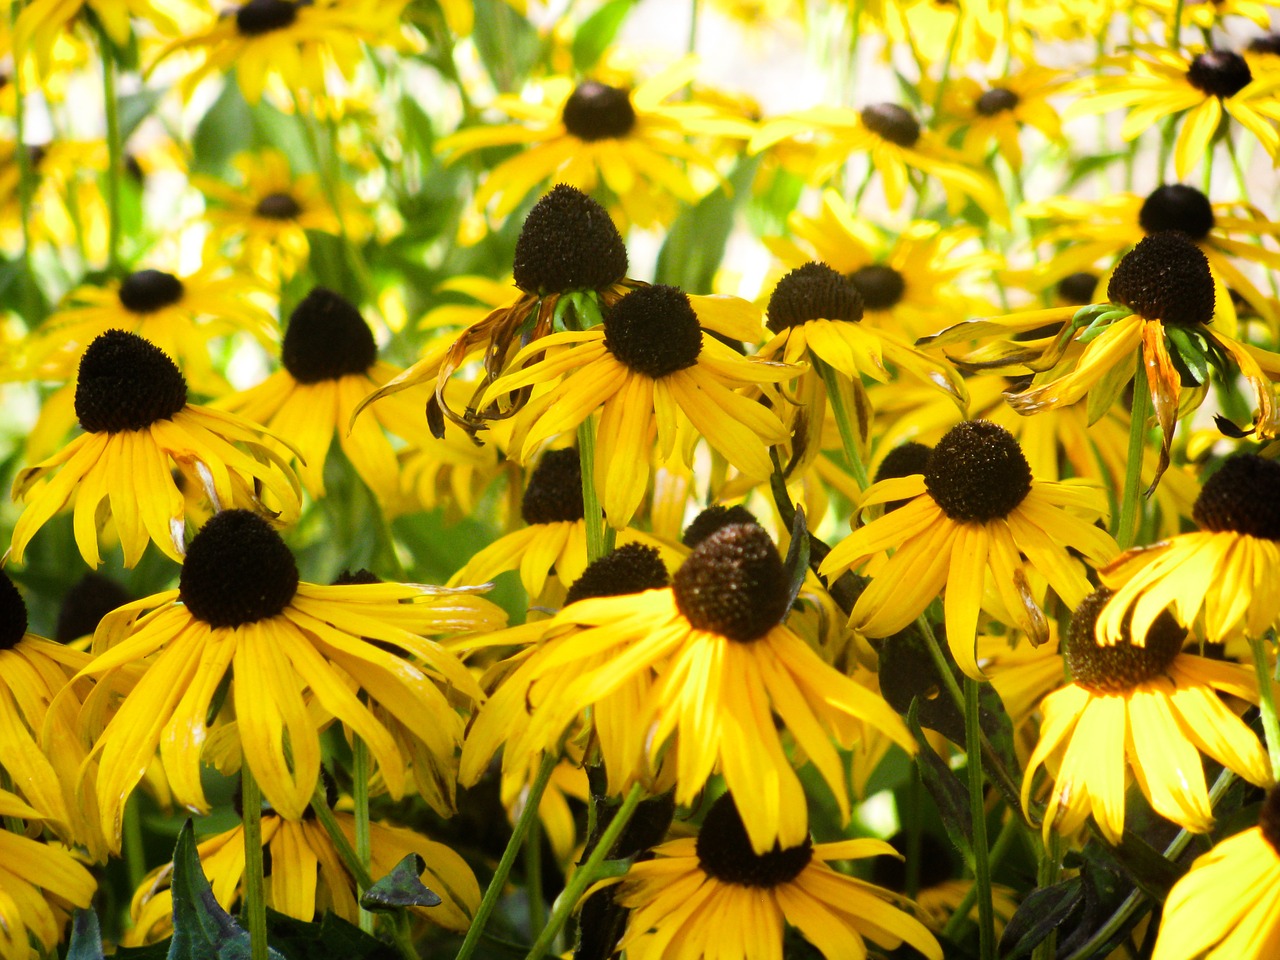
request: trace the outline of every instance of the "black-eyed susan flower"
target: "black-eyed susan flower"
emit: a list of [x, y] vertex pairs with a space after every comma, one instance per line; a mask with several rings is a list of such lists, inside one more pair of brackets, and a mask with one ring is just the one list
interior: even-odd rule
[[[99, 178], [107, 170], [109, 154], [104, 140], [76, 140], [61, 138], [42, 143], [20, 144], [0, 141], [0, 240], [9, 251], [21, 246], [24, 227], [32, 243], [48, 244], [68, 256], [73, 250], [90, 263], [101, 263], [106, 257], [109, 211]], [[25, 216], [22, 201], [19, 150], [25, 151], [34, 183], [30, 208], [37, 215]]]
[[[358, 892], [356, 879], [351, 875], [328, 834], [309, 809], [301, 820], [288, 820], [266, 809], [261, 816], [261, 838], [265, 865], [265, 895], [268, 906], [280, 913], [308, 923], [330, 911], [353, 925], [358, 921]], [[447, 846], [405, 828], [374, 821], [370, 823], [370, 874], [379, 878], [388, 874], [402, 858], [416, 852], [426, 866], [420, 880], [443, 901], [432, 908], [413, 908], [412, 915], [454, 931], [465, 931], [480, 900], [479, 886], [467, 862]], [[197, 853], [214, 895], [221, 908], [231, 913], [242, 900], [245, 866], [243, 826], [239, 825], [198, 843]], [[169, 886], [174, 865], [167, 864], [151, 872], [133, 894], [130, 910], [133, 925], [125, 944], [136, 947], [165, 938], [172, 933], [173, 898]], [[354, 843], [355, 827], [353, 814], [337, 810], [333, 815], [348, 844]]]
[[531, 387], [536, 391], [515, 417], [510, 454], [519, 460], [528, 459], [543, 443], [573, 429], [599, 409], [594, 484], [609, 523], [618, 530], [629, 524], [644, 499], [653, 462], [687, 464], [698, 436], [748, 478], [764, 479], [772, 470], [767, 448], [788, 438], [785, 427], [773, 412], [736, 389], [790, 379], [801, 371], [795, 366], [746, 358], [711, 335], [712, 331], [742, 341], [756, 341], [760, 329], [755, 307], [734, 297], [690, 297], [676, 287], [656, 284], [629, 292], [605, 312], [603, 323], [591, 329], [552, 334], [522, 350], [512, 361], [509, 372], [489, 386], [484, 401], [502, 406], [505, 397]]
[[975, 656], [975, 640], [985, 592], [992, 587], [1013, 625], [1037, 643], [1048, 638], [1045, 616], [1022, 559], [1044, 578], [1068, 608], [1077, 605], [1090, 590], [1083, 568], [1068, 554], [1072, 547], [1095, 565], [1109, 559], [1117, 548], [1109, 535], [1092, 524], [1105, 510], [1102, 491], [1089, 484], [1036, 480], [1015, 438], [991, 421], [965, 421], [948, 431], [929, 454], [924, 474], [886, 480], [869, 487], [861, 506], [909, 499], [908, 503], [854, 531], [831, 551], [819, 571], [828, 578], [862, 566], [888, 549], [894, 550], [853, 607], [849, 625], [870, 637], [890, 636], [908, 627], [945, 588], [944, 605], [947, 640], [958, 664], [970, 678], [984, 678]]
[[13, 50], [19, 60], [29, 55], [34, 57], [41, 75], [48, 77], [55, 58], [54, 49], [61, 35], [82, 15], [91, 15], [117, 46], [124, 49], [129, 43], [133, 18], [146, 21], [161, 32], [172, 35], [178, 32], [178, 23], [183, 19], [199, 14], [204, 4], [196, 0], [46, 0], [33, 0], [18, 11], [12, 38]]
[[[599, 324], [599, 310], [608, 308], [631, 289], [642, 285], [626, 277], [628, 261], [625, 244], [611, 218], [601, 205], [573, 186], [559, 184], [533, 206], [524, 223], [515, 247], [513, 279], [519, 294], [513, 299], [506, 298], [451, 340], [442, 339], [427, 347], [423, 358], [364, 400], [366, 404], [421, 383], [434, 383], [434, 395], [427, 403], [427, 421], [434, 436], [443, 437], [445, 417], [472, 434], [492, 415], [481, 402], [485, 389], [506, 369], [513, 346], [544, 338], [555, 331]], [[447, 398], [450, 381], [469, 361], [482, 358], [484, 372], [461, 413]], [[520, 407], [523, 399], [509, 400], [504, 417]]]
[[911, 111], [897, 103], [874, 103], [859, 110], [841, 107], [816, 107], [766, 121], [749, 143], [750, 152], [758, 152], [786, 140], [798, 137], [811, 144], [814, 152], [812, 179], [826, 182], [854, 153], [866, 152], [873, 169], [878, 173], [886, 201], [891, 209], [900, 209], [905, 199], [912, 169], [935, 179], [943, 186], [951, 214], [957, 214], [967, 199], [977, 204], [992, 221], [1005, 222], [1008, 215], [1007, 206], [993, 178], [975, 170], [959, 152], [947, 146], [936, 132], [926, 129]]
[[[717, 769], [740, 801], [752, 847], [762, 853], [778, 842], [788, 847], [803, 844], [808, 831], [804, 792], [775, 725], [776, 716], [830, 788], [843, 815], [849, 811], [844, 769], [833, 743], [853, 744], [866, 726], [879, 730], [911, 753], [915, 746], [899, 717], [874, 693], [832, 668], [784, 622], [791, 606], [786, 571], [769, 535], [756, 524], [729, 524], [703, 540], [675, 574], [672, 586], [627, 596], [585, 600], [564, 609], [550, 626], [573, 625], [539, 666], [529, 697], [533, 710], [528, 732], [532, 742], [553, 743], [582, 709], [600, 703], [639, 679], [651, 688], [651, 694], [635, 702], [625, 720], [624, 754], [605, 754], [606, 765], [635, 763], [642, 752], [655, 764], [669, 747], [674, 752], [677, 803], [691, 803]], [[557, 688], [557, 696], [542, 696], [538, 675]], [[559, 679], [571, 672], [575, 678], [559, 695]]]
[[1114, 72], [1104, 72], [1081, 83], [1086, 93], [1067, 110], [1068, 116], [1130, 108], [1119, 131], [1126, 140], [1133, 140], [1168, 116], [1177, 116], [1182, 120], [1174, 150], [1174, 166], [1180, 180], [1188, 177], [1211, 151], [1224, 114], [1248, 130], [1273, 159], [1280, 148], [1280, 135], [1274, 122], [1280, 102], [1280, 73], [1274, 72], [1255, 77], [1247, 61], [1237, 52], [1208, 48], [1177, 51], [1139, 44], [1130, 55], [1113, 59]]
[[1179, 622], [1190, 626], [1202, 617], [1206, 640], [1217, 644], [1243, 635], [1253, 640], [1263, 637], [1269, 629], [1280, 624], [1280, 593], [1276, 588], [1275, 572], [1280, 565], [1280, 463], [1247, 454], [1230, 457], [1205, 483], [1193, 507], [1193, 517], [1200, 529], [1124, 553], [1098, 572], [1104, 583], [1115, 590], [1116, 596], [1099, 619], [1099, 639], [1106, 644], [1118, 642], [1126, 619], [1132, 614], [1134, 635], [1141, 638], [1164, 609], [1170, 608]]
[[[568, 77], [548, 77], [527, 95], [503, 94], [491, 106], [514, 119], [514, 123], [462, 129], [441, 141], [437, 149], [451, 162], [476, 150], [499, 145], [518, 145], [523, 149], [488, 172], [472, 202], [477, 213], [490, 212], [500, 222], [518, 206], [530, 190], [548, 181], [565, 183], [591, 195], [602, 184], [616, 201], [623, 220], [644, 227], [670, 223], [679, 202], [692, 204], [721, 180], [705, 146], [690, 143], [691, 136], [744, 142], [754, 129], [750, 122], [694, 95], [679, 101], [672, 97], [693, 80], [697, 63], [684, 58], [631, 88], [585, 79], [576, 83]], [[706, 184], [700, 188], [691, 177], [691, 169], [701, 171]]]
[[620, 881], [616, 901], [632, 911], [620, 946], [628, 956], [656, 960], [690, 960], [709, 956], [755, 960], [782, 960], [785, 927], [794, 927], [828, 960], [867, 955], [866, 939], [886, 951], [906, 943], [932, 960], [942, 960], [942, 947], [910, 911], [911, 903], [884, 888], [833, 869], [831, 862], [899, 854], [891, 845], [876, 839], [857, 839], [815, 844], [806, 834], [798, 842], [757, 849], [748, 836], [740, 799], [725, 793], [709, 809], [697, 837], [672, 840], [653, 849], [653, 858], [633, 863]]
[[1280, 921], [1273, 895], [1280, 881], [1280, 788], [1272, 788], [1259, 811], [1258, 824], [1226, 838], [1193, 862], [1189, 871], [1177, 881], [1165, 901], [1152, 960], [1269, 960], [1280, 948]]
[[[0, 828], [0, 956], [7, 960], [29, 960], [36, 955], [32, 943], [33, 938], [46, 956], [54, 952], [73, 907], [88, 908], [97, 888], [96, 880], [67, 850]], [[0, 817], [39, 820], [39, 813], [9, 791], [0, 790]]]
[[393, 583], [324, 586], [300, 582], [292, 553], [265, 519], [244, 510], [227, 510], [212, 517], [191, 542], [177, 588], [125, 605], [104, 620], [95, 637], [96, 658], [77, 675], [109, 679], [128, 664], [144, 661], [147, 668], [103, 730], [95, 731], [94, 755], [99, 757], [97, 793], [104, 832], [119, 844], [121, 807], [158, 748], [176, 801], [198, 811], [208, 809], [200, 779], [201, 754], [209, 734], [211, 701], [229, 671], [235, 672], [226, 704], [233, 709], [241, 752], [271, 805], [286, 819], [302, 819], [321, 770], [317, 713], [309, 710], [304, 689], [328, 717], [336, 718], [365, 742], [390, 795], [399, 798], [405, 788], [405, 759], [389, 732], [357, 695], [362, 690], [438, 754], [451, 756], [461, 740], [463, 718], [450, 703], [442, 686], [479, 702], [484, 695], [465, 668], [426, 634], [491, 628], [503, 622], [502, 612], [470, 591]]
[[1043, 66], [1029, 66], [985, 82], [967, 76], [952, 78], [946, 86], [940, 110], [939, 133], [945, 138], [961, 130], [960, 150], [981, 163], [994, 141], [997, 150], [1013, 170], [1021, 170], [1023, 158], [1021, 132], [1028, 127], [1036, 130], [1049, 142], [1061, 145], [1063, 141], [1059, 112], [1048, 100], [1067, 78], [1062, 71]]
[[1166, 611], [1152, 621], [1141, 646], [1132, 640], [1126, 625], [1114, 645], [1099, 645], [1095, 636], [1097, 618], [1112, 595], [1106, 587], [1091, 593], [1075, 610], [1064, 652], [1073, 683], [1045, 697], [1039, 743], [1029, 759], [1023, 782], [1023, 806], [1029, 806], [1038, 767], [1046, 765], [1053, 779], [1044, 813], [1044, 830], [1070, 834], [1091, 814], [1107, 841], [1118, 844], [1124, 830], [1128, 770], [1155, 812], [1192, 832], [1206, 832], [1214, 823], [1200, 754], [1208, 755], [1253, 784], [1266, 785], [1273, 781], [1266, 752], [1256, 736], [1222, 700], [1218, 691], [1257, 703], [1257, 679], [1252, 668], [1181, 652], [1188, 633]]
[[205, 52], [204, 63], [184, 75], [181, 86], [188, 96], [204, 78], [234, 70], [236, 81], [247, 102], [257, 104], [270, 80], [276, 79], [288, 90], [322, 94], [326, 89], [326, 71], [336, 68], [350, 81], [364, 56], [362, 45], [395, 45], [400, 38], [400, 15], [409, 0], [247, 0], [232, 10], [167, 46], [156, 59], [156, 64], [177, 52]]
[[373, 409], [367, 417], [356, 420], [353, 413], [364, 398], [401, 372], [394, 366], [378, 360], [378, 348], [372, 332], [357, 308], [340, 294], [317, 286], [292, 311], [281, 346], [282, 368], [256, 386], [222, 399], [215, 405], [264, 426], [277, 436], [285, 437], [300, 456], [299, 478], [314, 498], [324, 497], [324, 468], [334, 437], [357, 474], [387, 511], [398, 502], [401, 486], [400, 469], [392, 437], [427, 440], [419, 411], [421, 399], [413, 403], [411, 395], [393, 397]]
[[187, 402], [187, 384], [171, 359], [153, 345], [134, 334], [112, 330], [93, 340], [81, 360], [76, 383], [75, 412], [84, 433], [44, 460], [17, 473], [12, 496], [26, 504], [14, 527], [10, 556], [19, 563], [32, 536], [57, 512], [74, 500], [74, 535], [82, 556], [94, 568], [100, 563], [101, 509], [112, 518], [123, 549], [125, 566], [135, 566], [149, 541], [174, 560], [182, 562], [186, 541], [186, 504], [172, 472], [177, 469], [194, 488], [201, 489], [216, 509], [236, 506], [257, 508], [288, 524], [298, 516], [300, 491], [296, 477], [285, 461], [267, 445], [262, 427], [226, 413]]

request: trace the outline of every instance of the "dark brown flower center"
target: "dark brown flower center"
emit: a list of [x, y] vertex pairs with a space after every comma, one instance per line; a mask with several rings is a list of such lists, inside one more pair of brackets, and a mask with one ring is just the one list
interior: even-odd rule
[[750, 642], [761, 638], [782, 621], [788, 612], [789, 585], [782, 559], [767, 532], [756, 524], [732, 524], [718, 530], [700, 543], [677, 571], [673, 580], [674, 595], [677, 607], [694, 628], [714, 633], [739, 642]]
[[280, 0], [249, 0], [237, 9], [235, 16], [237, 29], [242, 36], [258, 36], [290, 26], [296, 21], [298, 7], [303, 4]]
[[624, 137], [634, 128], [636, 116], [628, 91], [594, 81], [585, 81], [576, 88], [565, 103], [562, 118], [567, 130], [579, 139], [589, 142], [603, 139]]
[[1275, 852], [1280, 857], [1280, 786], [1270, 788], [1259, 813], [1259, 826], [1262, 834]]
[[530, 209], [516, 244], [513, 270], [516, 286], [528, 294], [543, 295], [580, 290], [603, 290], [624, 279], [628, 266], [627, 251], [618, 230], [603, 207], [580, 190], [560, 183]]
[[1096, 274], [1085, 271], [1080, 271], [1066, 276], [1059, 282], [1057, 290], [1059, 296], [1064, 303], [1071, 305], [1087, 305], [1093, 303], [1099, 278]]
[[[924, 444], [909, 441], [894, 448], [882, 460], [874, 478], [876, 482], [888, 479], [905, 477], [925, 473], [932, 448]], [[885, 513], [892, 512], [910, 502], [904, 499], [887, 502], [884, 508]]]
[[711, 535], [723, 527], [733, 524], [758, 524], [758, 518], [742, 505], [727, 507], [721, 504], [715, 504], [701, 511], [687, 527], [682, 535], [682, 543], [691, 549], [695, 548]]
[[280, 536], [263, 517], [246, 510], [226, 510], [215, 515], [198, 532], [189, 546], [180, 576], [179, 596], [192, 616], [214, 628], [237, 627], [279, 615], [291, 601], [298, 587], [299, 575], [293, 555]]
[[617, 301], [604, 317], [605, 345], [617, 360], [638, 373], [656, 379], [695, 365], [702, 346], [702, 330], [688, 297], [677, 287], [662, 285], [652, 285], [634, 290]]
[[86, 573], [67, 593], [60, 608], [54, 636], [57, 641], [65, 643], [93, 634], [102, 618], [108, 613], [135, 598], [120, 584], [106, 576], [92, 571]]
[[148, 269], [132, 273], [125, 278], [118, 291], [118, 297], [122, 305], [131, 312], [144, 314], [154, 312], [178, 302], [183, 298], [184, 287], [181, 281], [174, 275], [166, 272]]
[[705, 873], [723, 883], [747, 887], [768, 889], [784, 885], [796, 879], [812, 861], [812, 842], [808, 837], [802, 845], [783, 849], [777, 844], [763, 855], [754, 852], [744, 825], [731, 795], [723, 794], [712, 806], [705, 818], [696, 842], [696, 850], [700, 866]]
[[870, 310], [888, 310], [898, 304], [905, 294], [906, 288], [905, 278], [896, 270], [886, 265], [878, 264], [871, 264], [858, 269], [848, 276], [850, 280], [860, 293], [863, 301], [864, 308]]
[[28, 616], [26, 606], [16, 586], [4, 571], [0, 569], [0, 650], [9, 650], [21, 641], [27, 630], [28, 624]]
[[1095, 631], [1097, 619], [1114, 593], [1103, 586], [1087, 596], [1073, 614], [1064, 651], [1066, 662], [1075, 683], [1099, 695], [1124, 694], [1164, 674], [1181, 651], [1187, 630], [1179, 625], [1167, 610], [1161, 613], [1152, 624], [1142, 646], [1135, 645], [1130, 635], [1131, 611], [1125, 618], [1119, 643], [1106, 646], [1098, 644]]
[[525, 523], [531, 525], [578, 521], [584, 518], [580, 461], [578, 450], [567, 448], [545, 452], [529, 479], [522, 499], [521, 512]]
[[1215, 224], [1215, 217], [1209, 198], [1196, 188], [1183, 184], [1165, 184], [1153, 191], [1144, 201], [1139, 214], [1139, 224], [1145, 233], [1151, 234], [1167, 230], [1180, 230], [1196, 242], [1204, 241]]
[[927, 490], [946, 515], [954, 521], [983, 523], [1008, 516], [1025, 499], [1031, 488], [1031, 469], [1016, 439], [1004, 428], [990, 421], [978, 420], [962, 422], [948, 431], [928, 455], [924, 476]]
[[1248, 51], [1260, 54], [1280, 55], [1280, 33], [1272, 33], [1253, 38], [1248, 45]]
[[1241, 454], [1229, 458], [1205, 483], [1193, 506], [1193, 518], [1201, 529], [1216, 532], [1232, 532], [1263, 539], [1280, 541], [1280, 463], [1251, 454]]
[[1202, 251], [1181, 231], [1163, 231], [1146, 237], [1120, 260], [1109, 283], [1107, 293], [1110, 301], [1127, 307], [1146, 320], [1185, 326], [1210, 323], [1215, 309], [1214, 284], [1207, 259]]
[[1238, 54], [1230, 51], [1210, 50], [1197, 56], [1192, 62], [1187, 72], [1187, 80], [1194, 87], [1209, 95], [1226, 98], [1237, 94], [1252, 81], [1252, 74], [1246, 61]]
[[627, 595], [666, 587], [669, 583], [669, 575], [657, 549], [632, 542], [619, 547], [590, 564], [568, 590], [565, 599], [565, 605], [590, 598]]
[[255, 214], [266, 219], [281, 221], [294, 220], [301, 214], [302, 208], [293, 196], [284, 192], [275, 192], [261, 198], [255, 208]]
[[891, 103], [880, 103], [867, 106], [860, 112], [861, 119], [867, 129], [889, 142], [902, 147], [912, 147], [920, 137], [921, 129], [919, 122], [908, 110], [899, 105]]
[[85, 431], [115, 433], [127, 430], [140, 430], [159, 420], [169, 419], [186, 405], [187, 394], [186, 382], [173, 362], [164, 352], [143, 338], [120, 330], [110, 330], [96, 338], [88, 347], [79, 365], [74, 404], [77, 417]]
[[1020, 101], [1018, 94], [1006, 88], [996, 87], [985, 91], [978, 99], [975, 105], [977, 113], [983, 116], [990, 117], [1015, 109]]
[[356, 307], [339, 293], [317, 286], [293, 309], [283, 340], [281, 354], [283, 365], [299, 384], [312, 384], [366, 372], [377, 360], [377, 347], [372, 332]]
[[810, 262], [791, 271], [780, 279], [769, 299], [767, 327], [775, 333], [819, 319], [859, 322], [863, 315], [863, 303], [861, 294], [853, 282], [824, 263]]

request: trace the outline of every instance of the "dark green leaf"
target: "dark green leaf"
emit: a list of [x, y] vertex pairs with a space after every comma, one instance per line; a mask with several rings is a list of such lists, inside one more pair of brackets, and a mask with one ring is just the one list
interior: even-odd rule
[[268, 909], [267, 918], [269, 937], [273, 945], [289, 960], [394, 960], [398, 955], [394, 949], [333, 913], [326, 913], [320, 922], [305, 922]]
[[939, 814], [949, 836], [967, 855], [972, 849], [972, 818], [967, 787], [943, 758], [939, 757], [924, 735], [920, 725], [919, 710], [921, 701], [918, 697], [913, 703], [908, 714], [908, 725], [917, 740], [918, 746], [916, 761], [922, 782], [933, 798]]
[[536, 28], [503, 0], [474, 0], [475, 14], [473, 38], [478, 52], [496, 87], [503, 92], [514, 91], [528, 74], [538, 58], [540, 50], [540, 42]]
[[785, 562], [790, 584], [789, 588], [787, 610], [795, 603], [809, 569], [809, 557], [810, 547], [808, 529], [803, 507], [797, 503], [790, 533], [791, 540]]
[[191, 172], [217, 175], [224, 169], [233, 155], [254, 146], [252, 110], [241, 94], [237, 83], [230, 79], [214, 103], [201, 119], [192, 137], [191, 150], [193, 158]]
[[578, 29], [572, 45], [572, 50], [575, 69], [584, 73], [594, 67], [613, 40], [626, 16], [631, 10], [634, 0], [610, 0], [584, 21]]
[[741, 161], [729, 177], [728, 190], [723, 186], [702, 199], [697, 206], [682, 211], [675, 220], [659, 253], [655, 272], [656, 282], [678, 286], [690, 293], [701, 294], [710, 292], [715, 274], [719, 267], [734, 220], [735, 211], [748, 195], [760, 158], [755, 157]]
[[138, 92], [120, 97], [118, 105], [121, 143], [126, 143], [140, 124], [151, 112], [160, 99], [168, 92], [166, 88], [145, 88]]
[[1006, 960], [1011, 960], [1028, 955], [1057, 928], [1073, 918], [1082, 908], [1084, 896], [1084, 883], [1080, 877], [1074, 877], [1049, 887], [1034, 890], [1023, 900], [1005, 928], [999, 944], [999, 955]]
[[442, 903], [442, 899], [420, 882], [420, 877], [425, 868], [423, 857], [415, 853], [409, 853], [387, 875], [374, 883], [361, 897], [361, 904], [366, 910], [387, 912], [411, 906], [433, 907]]
[[76, 911], [73, 918], [72, 930], [65, 960], [104, 960], [104, 956], [97, 914], [93, 909]]
[[1202, 345], [1184, 329], [1173, 324], [1167, 324], [1164, 329], [1171, 348], [1171, 358], [1179, 372], [1184, 386], [1203, 385], [1208, 381], [1209, 363]]

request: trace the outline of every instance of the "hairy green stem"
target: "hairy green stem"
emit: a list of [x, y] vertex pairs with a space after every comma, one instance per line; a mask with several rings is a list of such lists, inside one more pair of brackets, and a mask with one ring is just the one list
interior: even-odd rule
[[979, 916], [979, 949], [981, 960], [994, 960], [996, 948], [986, 816], [983, 787], [984, 781], [982, 757], [982, 734], [979, 709], [979, 683], [967, 676], [964, 682], [966, 748], [968, 756], [966, 767], [972, 827], [975, 883]]
[[140, 794], [135, 790], [127, 801], [124, 810], [122, 829], [124, 848], [124, 857], [131, 888], [136, 891], [141, 885], [146, 873], [146, 868], [142, 826], [139, 807]]
[[[1049, 844], [1042, 852], [1037, 869], [1037, 887], [1041, 889], [1047, 888], [1057, 883], [1061, 875], [1062, 843], [1060, 835], [1055, 831], [1051, 836]], [[1057, 941], [1057, 929], [1050, 932], [1033, 950], [1032, 960], [1055, 960]]]
[[1133, 386], [1133, 396], [1125, 478], [1116, 531], [1116, 539], [1121, 549], [1127, 549], [1133, 545], [1137, 536], [1138, 521], [1141, 515], [1141, 503], [1140, 480], [1146, 441], [1146, 423], [1151, 403], [1143, 357], [1139, 351]]
[[596, 416], [592, 415], [580, 423], [577, 431], [585, 525], [586, 523], [588, 563], [607, 555], [613, 548], [616, 533], [605, 520], [596, 489], [594, 471], [596, 431]]
[[1259, 692], [1259, 704], [1273, 779], [1280, 773], [1280, 722], [1277, 718], [1275, 699], [1272, 688], [1273, 672], [1268, 660], [1266, 648], [1268, 643], [1267, 638], [1257, 638], [1250, 641], [1253, 652], [1256, 678]]
[[823, 379], [828, 399], [836, 420], [843, 447], [853, 478], [861, 491], [865, 491], [869, 485], [868, 475], [862, 457], [860, 439], [852, 420], [847, 402], [848, 398], [840, 381], [841, 374], [811, 351], [809, 357], [815, 369]]
[[[355, 854], [365, 873], [371, 875], [371, 853], [369, 803], [369, 759], [367, 746], [359, 736], [353, 734], [353, 790], [354, 814]], [[373, 933], [373, 915], [360, 906], [358, 919], [361, 930], [367, 933]], [[360, 889], [361, 894], [365, 893], [365, 888]]]
[[526, 893], [528, 901], [530, 932], [535, 939], [540, 935], [546, 924], [546, 918], [542, 878], [542, 833], [540, 820], [534, 817], [525, 839], [524, 859], [526, 876]]
[[98, 30], [102, 55], [103, 85], [106, 119], [106, 138], [108, 150], [107, 189], [108, 216], [108, 251], [107, 270], [113, 277], [121, 273], [120, 252], [121, 228], [120, 189], [123, 155], [119, 117], [119, 107], [116, 86], [116, 67], [113, 48], [104, 31]]
[[[949, 918], [942, 931], [943, 938], [953, 941], [966, 923], [979, 893], [977, 883], [971, 885]], [[992, 869], [1002, 861], [1012, 841], [1019, 833], [1022, 825], [1018, 818], [1011, 816], [1005, 820], [1000, 832], [991, 848], [988, 861]]]
[[265, 883], [262, 844], [261, 817], [262, 796], [258, 784], [247, 761], [241, 764], [241, 775], [245, 861], [242, 913], [246, 919], [251, 941], [251, 960], [267, 960], [268, 954], [266, 922]]

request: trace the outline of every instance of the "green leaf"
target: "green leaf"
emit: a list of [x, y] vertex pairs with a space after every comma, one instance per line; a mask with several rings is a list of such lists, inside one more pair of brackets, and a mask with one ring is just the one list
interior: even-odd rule
[[972, 854], [972, 815], [970, 810], [968, 789], [944, 759], [935, 752], [925, 736], [920, 725], [919, 714], [921, 699], [916, 697], [908, 714], [908, 725], [918, 742], [916, 761], [923, 784], [933, 798], [939, 814], [950, 838], [968, 857]]
[[1049, 887], [1033, 890], [1022, 902], [1003, 932], [999, 946], [999, 955], [1009, 960], [1028, 955], [1055, 930], [1073, 918], [1081, 908], [1084, 897], [1084, 885], [1081, 877], [1075, 877]]
[[659, 253], [655, 273], [655, 282], [677, 286], [689, 293], [702, 294], [711, 292], [713, 280], [722, 260], [737, 208], [750, 192], [750, 187], [760, 160], [758, 156], [740, 161], [729, 177], [728, 190], [723, 186], [709, 194], [694, 207], [683, 210], [676, 218]]
[[192, 172], [217, 175], [227, 166], [232, 156], [254, 146], [254, 127], [252, 110], [241, 94], [237, 83], [228, 79], [219, 96], [198, 123], [191, 142]]
[[1202, 344], [1197, 342], [1198, 338], [1185, 329], [1173, 324], [1165, 324], [1164, 330], [1172, 350], [1171, 357], [1184, 381], [1183, 386], [1193, 385], [1185, 382], [1189, 378], [1197, 385], [1204, 385], [1208, 380], [1209, 362]]
[[797, 503], [790, 531], [790, 544], [785, 561], [785, 567], [789, 580], [788, 601], [787, 610], [795, 603], [809, 569], [809, 561], [810, 545], [807, 524], [803, 508]]
[[139, 92], [119, 97], [118, 104], [121, 142], [126, 143], [141, 123], [152, 111], [161, 98], [168, 92], [168, 88], [145, 88]]
[[582, 23], [576, 32], [572, 46], [572, 51], [575, 70], [585, 73], [594, 67], [613, 40], [635, 0], [612, 0], [602, 6]]
[[420, 877], [425, 868], [425, 862], [421, 856], [415, 853], [409, 853], [387, 875], [374, 883], [361, 897], [361, 906], [370, 911], [389, 912], [412, 906], [432, 907], [440, 905], [444, 901], [420, 882]]
[[305, 922], [267, 908], [267, 923], [270, 940], [288, 960], [394, 960], [399, 956], [394, 949], [333, 913], [327, 911], [320, 922]]
[[[217, 903], [199, 860], [191, 821], [187, 820], [179, 835], [173, 858], [172, 892], [174, 933], [169, 947], [168, 960], [247, 960], [250, 956], [250, 934]], [[279, 960], [284, 960], [281, 954], [269, 948], [268, 955]]]
[[104, 956], [97, 914], [93, 909], [76, 910], [73, 918], [72, 931], [65, 960], [104, 960]]
[[474, 0], [475, 15], [473, 37], [478, 53], [496, 87], [503, 92], [513, 92], [530, 72], [539, 55], [541, 45], [536, 28], [503, 0]]

